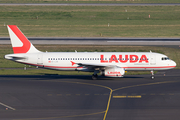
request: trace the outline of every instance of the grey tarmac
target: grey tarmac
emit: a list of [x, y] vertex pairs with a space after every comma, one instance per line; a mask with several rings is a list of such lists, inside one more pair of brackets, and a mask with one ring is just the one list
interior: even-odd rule
[[[90, 38], [72, 37], [68, 38], [62, 37], [29, 37], [31, 38], [27, 38], [34, 44], [54, 44], [71, 45], [106, 45], [150, 45], [155, 46], [159, 45], [170, 46], [179, 46], [180, 44], [180, 39], [178, 38], [121, 38], [105, 37], [101, 37], [93, 38], [95, 37]], [[0, 40], [0, 44], [11, 44], [10, 39], [7, 37], [1, 37]]]
[[180, 70], [176, 69], [171, 70], [163, 71], [158, 71], [155, 75], [155, 79], [153, 80], [150, 79], [150, 75], [128, 75], [123, 78], [111, 78], [101, 77], [97, 80], [91, 80], [91, 76], [69, 75], [0, 75], [0, 102], [8, 106], [0, 105], [0, 119], [7, 120], [15, 119], [22, 120], [66, 120], [119, 120], [120, 118], [123, 120], [141, 120], [139, 119], [148, 120], [152, 119], [155, 120], [170, 120], [168, 119], [179, 120], [180, 118], [180, 74]]

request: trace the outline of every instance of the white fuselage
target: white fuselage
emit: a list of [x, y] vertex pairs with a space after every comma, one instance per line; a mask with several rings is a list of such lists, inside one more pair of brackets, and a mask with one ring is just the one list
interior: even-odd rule
[[[9, 59], [18, 62], [22, 63], [41, 67], [50, 69], [61, 70], [69, 70], [90, 71], [94, 71], [94, 68], [92, 68], [91, 64], [94, 66], [117, 66], [123, 68], [128, 71], [129, 70], [162, 70], [174, 68], [176, 65], [176, 63], [168, 58], [167, 56], [162, 54], [149, 52], [41, 52], [39, 53], [35, 53], [15, 54], [10, 54], [5, 56], [6, 59]], [[80, 64], [86, 65], [86, 67], [81, 66]], [[15, 59], [18, 58], [20, 59]], [[87, 66], [89, 65], [90, 67]]]

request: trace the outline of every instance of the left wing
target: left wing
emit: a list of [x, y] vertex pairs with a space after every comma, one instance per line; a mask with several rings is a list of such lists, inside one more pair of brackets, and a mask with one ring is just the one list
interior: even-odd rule
[[105, 65], [92, 63], [76, 63], [72, 61], [71, 60], [72, 66], [75, 64], [76, 64], [82, 67], [82, 66], [86, 67], [90, 67], [101, 68], [108, 67], [108, 68], [112, 67], [116, 67], [116, 65], [106, 65], [108, 64]]
[[73, 67], [74, 64], [80, 65], [77, 67], [82, 67], [88, 69], [89, 69], [89, 71], [99, 70], [103, 70], [112, 68], [119, 67], [119, 66], [107, 64], [106, 65], [93, 63], [76, 63], [71, 61]]

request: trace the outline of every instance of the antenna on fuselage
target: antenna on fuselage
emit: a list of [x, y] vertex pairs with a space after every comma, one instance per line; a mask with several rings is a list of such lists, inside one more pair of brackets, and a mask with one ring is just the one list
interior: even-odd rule
[[76, 53], [77, 53], [76, 49], [75, 52]]

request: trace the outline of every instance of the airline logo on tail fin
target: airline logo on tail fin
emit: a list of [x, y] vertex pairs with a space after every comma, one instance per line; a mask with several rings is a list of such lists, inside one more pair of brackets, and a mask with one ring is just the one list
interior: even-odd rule
[[36, 49], [26, 37], [20, 30], [16, 25], [9, 25], [7, 26], [8, 28], [9, 33], [11, 41], [11, 42], [13, 49], [13, 50], [15, 54], [20, 53], [29, 53], [40, 52], [40, 51]]

